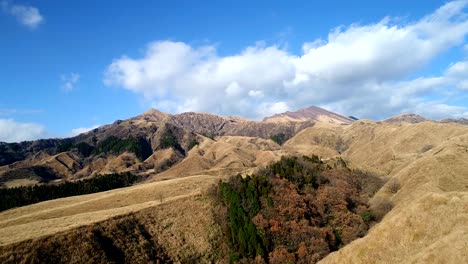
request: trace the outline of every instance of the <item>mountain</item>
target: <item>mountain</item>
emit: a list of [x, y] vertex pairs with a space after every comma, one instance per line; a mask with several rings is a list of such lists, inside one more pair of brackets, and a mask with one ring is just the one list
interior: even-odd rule
[[278, 138], [280, 144], [290, 138], [303, 129], [314, 125], [313, 121], [272, 123], [253, 121], [238, 117], [226, 117], [203, 113], [188, 112], [174, 115], [163, 113], [154, 108], [140, 115], [124, 120], [118, 120], [111, 124], [105, 125], [71, 138], [41, 140], [18, 143], [0, 143], [0, 184], [8, 187], [41, 183], [58, 182], [68, 180], [75, 180], [101, 174], [125, 172], [148, 175], [150, 171], [162, 171], [185, 158], [188, 152], [193, 146], [206, 140], [221, 136], [238, 136], [255, 137], [265, 139]]
[[455, 123], [464, 125], [468, 125], [468, 119], [466, 118], [461, 118], [457, 119], [451, 118], [444, 118], [446, 119], [442, 119], [437, 122], [444, 123]]
[[263, 119], [263, 122], [271, 122], [275, 123], [290, 122], [302, 122], [307, 121], [320, 122], [339, 125], [344, 124], [350, 124], [355, 121], [354, 119], [314, 106], [309, 106], [311, 107], [304, 108], [294, 112], [289, 111], [284, 113], [274, 115]]
[[[468, 127], [459, 124], [438, 122], [406, 122], [421, 118], [410, 115], [395, 122], [376, 122], [368, 120], [358, 120], [348, 125], [326, 122], [305, 121], [257, 122], [235, 117], [222, 117], [204, 113], [187, 113], [171, 115], [152, 110], [135, 117], [115, 122], [69, 139], [53, 139], [0, 145], [0, 156], [7, 164], [0, 167], [0, 177], [9, 176], [6, 186], [30, 184], [40, 181], [54, 183], [93, 177], [95, 173], [121, 172], [129, 171], [138, 175], [140, 182], [132, 186], [103, 192], [57, 199], [6, 210], [0, 214], [0, 263], [11, 263], [48, 259], [74, 263], [83, 259], [96, 262], [128, 262], [145, 263], [150, 261], [186, 263], [229, 263], [229, 245], [220, 241], [225, 231], [212, 211], [217, 210], [227, 216], [231, 214], [214, 206], [210, 195], [217, 190], [212, 187], [220, 180], [227, 182], [230, 176], [265, 173], [264, 167], [286, 156], [320, 155], [319, 163], [334, 176], [343, 171], [356, 173], [362, 177], [356, 181], [360, 189], [371, 191], [372, 197], [368, 206], [334, 200], [339, 207], [354, 210], [356, 215], [341, 215], [340, 219], [359, 225], [379, 210], [386, 210], [380, 222], [373, 222], [367, 232], [356, 234], [360, 239], [341, 244], [337, 241], [356, 230], [336, 228], [326, 234], [336, 239], [334, 246], [319, 243], [317, 229], [310, 229], [311, 235], [297, 240], [291, 247], [314, 236], [312, 242], [337, 251], [325, 256], [319, 263], [468, 263], [468, 256], [464, 253], [468, 236], [466, 224], [468, 220]], [[255, 218], [255, 224], [274, 235], [293, 234], [277, 222], [264, 219], [279, 215], [283, 222], [301, 229], [303, 222], [292, 221], [299, 211], [292, 210], [293, 205], [313, 204], [326, 198], [348, 198], [328, 187], [311, 187], [311, 193], [320, 195], [315, 199], [301, 196], [293, 185], [282, 182], [274, 175], [276, 191], [288, 190], [288, 195], [265, 200], [265, 204], [284, 213]], [[287, 248], [279, 248], [276, 256], [297, 257], [312, 249], [302, 246], [300, 250], [289, 252]], [[317, 221], [313, 215], [330, 212], [330, 206], [317, 204], [307, 223]], [[281, 145], [269, 138], [278, 133], [290, 133], [290, 138]], [[317, 225], [335, 224], [336, 219], [330, 218]], [[293, 164], [289, 171], [296, 171], [300, 168]], [[346, 186], [344, 182], [336, 181], [337, 186]], [[241, 204], [248, 209], [254, 208], [247, 204]], [[329, 179], [317, 177], [324, 182]]]
[[465, 125], [468, 125], [468, 119], [464, 118], [454, 119], [456, 118], [446, 118], [438, 120], [436, 120], [428, 119], [422, 116], [415, 114], [408, 113], [406, 114], [402, 114], [391, 117], [383, 120], [382, 122], [387, 123], [392, 123], [392, 124], [405, 122], [408, 123], [413, 123], [413, 124], [427, 121], [441, 123], [445, 123], [445, 124], [449, 123]]
[[426, 118], [416, 114], [406, 113], [407, 114], [402, 114], [388, 118], [382, 121], [382, 122], [387, 123], [399, 123], [403, 122], [412, 123], [418, 123], [427, 121], [431, 121], [428, 119], [426, 119]]

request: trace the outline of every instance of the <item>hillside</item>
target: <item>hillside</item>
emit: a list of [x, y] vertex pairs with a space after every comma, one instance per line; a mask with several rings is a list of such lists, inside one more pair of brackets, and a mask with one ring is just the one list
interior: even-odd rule
[[303, 129], [314, 125], [313, 121], [295, 122], [287, 122], [279, 124], [253, 121], [236, 117], [223, 117], [210, 114], [189, 112], [175, 115], [166, 114], [156, 110], [152, 109], [140, 115], [126, 120], [117, 120], [112, 124], [99, 127], [91, 131], [72, 138], [41, 140], [30, 142], [0, 144], [0, 186], [9, 187], [75, 180], [93, 176], [99, 174], [129, 172], [144, 176], [160, 172], [169, 168], [186, 157], [189, 150], [204, 140], [220, 136], [242, 136], [268, 139], [276, 135], [280, 135], [287, 140]]
[[[366, 235], [350, 243], [322, 259], [320, 263], [466, 263], [468, 259], [466, 251], [468, 212], [468, 127], [460, 124], [433, 122], [377, 122], [366, 120], [358, 120], [349, 125], [319, 122], [298, 131], [281, 146], [267, 138], [238, 135], [217, 135], [212, 138], [200, 134], [204, 128], [210, 131], [237, 131], [232, 127], [249, 127], [256, 126], [254, 121], [190, 113], [183, 114], [183, 118], [150, 111], [138, 117], [118, 122], [76, 137], [85, 141], [95, 135], [99, 141], [104, 139], [105, 130], [114, 135], [129, 133], [134, 137], [148, 129], [157, 128], [148, 142], [153, 152], [142, 162], [136, 153], [127, 151], [123, 153], [90, 158], [90, 163], [81, 163], [84, 159], [74, 151], [55, 154], [40, 151], [24, 161], [13, 163], [0, 169], [23, 169], [42, 164], [82, 171], [86, 167], [88, 171], [110, 171], [120, 167], [135, 172], [146, 181], [134, 186], [103, 192], [48, 201], [0, 212], [0, 262], [18, 262], [25, 258], [36, 259], [43, 254], [54, 257], [54, 248], [63, 248], [62, 257], [77, 257], [73, 250], [84, 256], [106, 259], [106, 243], [110, 243], [124, 256], [142, 263], [150, 259], [170, 260], [181, 263], [194, 262], [211, 262], [226, 263], [227, 259], [217, 253], [223, 250], [219, 240], [223, 231], [212, 214], [212, 206], [207, 191], [216, 183], [238, 173], [243, 175], [258, 173], [259, 168], [280, 160], [284, 156], [319, 155], [329, 167], [345, 166], [365, 177], [371, 175], [386, 183], [369, 201], [371, 209], [387, 203], [392, 209], [380, 222], [372, 226]], [[167, 131], [171, 131], [181, 148], [171, 145], [167, 148], [160, 148]], [[140, 227], [130, 235], [129, 225]], [[65, 176], [79, 178], [76, 173]], [[233, 120], [217, 130], [227, 120]], [[179, 123], [166, 121], [175, 118]], [[124, 128], [133, 125], [130, 132]], [[75, 263], [79, 259], [67, 259]], [[192, 129], [201, 129], [196, 134]], [[126, 250], [124, 245], [133, 245]], [[85, 242], [76, 244], [77, 239]], [[197, 144], [190, 144], [194, 138]]]

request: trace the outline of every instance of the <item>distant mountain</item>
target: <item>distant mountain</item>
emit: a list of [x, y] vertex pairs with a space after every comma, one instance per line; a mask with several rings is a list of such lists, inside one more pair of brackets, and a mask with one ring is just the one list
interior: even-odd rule
[[454, 118], [444, 118], [446, 119], [442, 119], [437, 122], [442, 123], [455, 123], [464, 125], [468, 125], [468, 119], [466, 118], [452, 119]]
[[[254, 121], [239, 117], [221, 116], [205, 113], [188, 112], [179, 114], [168, 114], [152, 109], [140, 115], [124, 120], [118, 120], [111, 124], [105, 125], [74, 137], [61, 139], [46, 139], [17, 143], [0, 143], [0, 186], [14, 186], [82, 179], [99, 174], [130, 172], [140, 175], [149, 175], [151, 171], [159, 173], [167, 170], [187, 157], [189, 150], [198, 144], [224, 136], [238, 136], [256, 138], [264, 140], [271, 139], [281, 145], [305, 129], [313, 126], [317, 123], [326, 123], [334, 126], [347, 125], [355, 122], [354, 118], [348, 117], [312, 106], [293, 112], [287, 112], [267, 117], [262, 121]], [[430, 120], [414, 114], [404, 114], [384, 120], [383, 123], [397, 123], [401, 122], [416, 123]], [[444, 119], [432, 122], [468, 124], [468, 119]]]
[[432, 121], [420, 115], [409, 113], [404, 113], [406, 114], [402, 114], [385, 119], [381, 122], [393, 124], [394, 123], [399, 123], [404, 122], [411, 123], [413, 124], [428, 121]]
[[453, 118], [446, 118], [438, 120], [435, 120], [429, 119], [419, 115], [410, 113], [404, 113], [406, 114], [402, 114], [398, 115], [382, 120], [382, 122], [392, 124], [405, 122], [414, 124], [429, 121], [429, 122], [442, 123], [451, 123], [464, 125], [468, 125], [468, 119], [466, 118], [461, 118], [457, 119]]
[[289, 111], [284, 113], [276, 114], [272, 116], [264, 118], [262, 122], [272, 122], [276, 123], [289, 122], [302, 122], [307, 121], [320, 122], [332, 124], [350, 124], [356, 120], [333, 112], [314, 106], [310, 106], [293, 112]]
[[0, 143], [0, 186], [13, 186], [26, 184], [45, 183], [59, 180], [75, 180], [99, 174], [116, 173], [129, 171], [138, 174], [152, 170], [160, 172], [169, 168], [186, 157], [189, 150], [195, 145], [207, 139], [213, 139], [218, 136], [245, 136], [265, 139], [278, 138], [277, 143], [282, 143], [295, 135], [300, 131], [314, 125], [313, 121], [271, 123], [253, 121], [238, 117], [226, 117], [205, 113], [198, 113], [190, 112], [173, 115], [152, 109], [142, 114], [125, 120], [118, 120], [111, 124], [105, 125], [71, 138], [39, 140], [19, 143]]
[[[406, 115], [390, 118], [390, 122], [412, 122], [402, 125], [361, 119], [349, 125], [314, 125], [314, 121], [257, 122], [236, 117], [225, 117], [202, 113], [166, 114], [153, 109], [138, 116], [100, 127], [72, 138], [42, 140], [18, 143], [0, 143], [0, 162], [8, 163], [0, 168], [0, 185], [7, 187], [49, 182], [66, 188], [68, 193], [96, 188], [69, 188], [77, 185], [59, 183], [81, 179], [98, 180], [94, 174], [129, 172], [137, 176], [138, 184], [130, 187], [13, 208], [0, 213], [0, 263], [72, 261], [131, 262], [228, 263], [230, 253], [231, 229], [218, 224], [218, 215], [227, 221], [232, 213], [250, 220], [238, 226], [241, 233], [247, 229], [255, 243], [259, 233], [266, 231], [292, 242], [269, 256], [268, 263], [294, 263], [299, 255], [325, 257], [320, 263], [403, 263], [407, 262], [468, 263], [461, 251], [466, 245], [466, 206], [468, 202], [468, 126], [442, 122], [463, 122], [463, 119], [449, 119], [411, 124], [425, 119], [415, 115]], [[229, 202], [237, 210], [221, 209], [211, 202], [229, 201], [228, 199], [254, 199], [255, 203]], [[39, 197], [15, 190], [5, 190], [1, 202], [6, 205], [11, 197]], [[277, 144], [268, 138], [281, 133], [285, 139], [289, 133], [294, 136], [282, 144]], [[357, 195], [361, 199], [373, 198], [369, 206], [353, 202], [347, 198]], [[352, 211], [330, 218], [330, 209], [337, 207]], [[211, 188], [220, 180], [226, 180], [226, 189]], [[295, 183], [283, 181], [282, 172], [290, 173]], [[55, 191], [39, 193], [47, 198], [61, 189], [45, 185]], [[256, 188], [268, 177], [276, 184]], [[238, 174], [251, 176], [248, 184], [239, 177], [227, 179]], [[350, 227], [337, 229], [335, 223], [348, 222]], [[348, 182], [350, 172], [359, 173], [359, 178]], [[325, 256], [331, 246], [339, 252]], [[359, 241], [351, 242], [350, 236], [362, 236]], [[249, 191], [235, 194], [231, 191], [241, 189]], [[374, 226], [366, 233], [360, 228]], [[351, 191], [346, 191], [349, 186], [360, 187]], [[296, 156], [298, 163], [291, 159], [284, 156]], [[377, 225], [372, 221], [384, 217]], [[276, 242], [270, 236], [264, 241]], [[260, 211], [249, 214], [253, 207]], [[303, 168], [314, 169], [308, 174]], [[337, 186], [332, 189], [322, 183]], [[270, 222], [271, 216], [281, 216]], [[307, 160], [319, 163], [301, 163]], [[253, 175], [262, 175], [257, 181]], [[311, 219], [297, 221], [305, 216]], [[109, 249], [116, 254], [107, 254]]]

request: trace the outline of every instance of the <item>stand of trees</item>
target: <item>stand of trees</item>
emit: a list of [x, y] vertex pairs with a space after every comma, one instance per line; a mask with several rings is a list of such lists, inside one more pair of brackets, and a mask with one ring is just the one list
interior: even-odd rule
[[288, 139], [288, 137], [283, 133], [280, 133], [273, 135], [269, 138], [278, 144], [281, 145], [287, 141]]
[[113, 153], [117, 154], [122, 152], [127, 151], [135, 153], [137, 157], [141, 160], [145, 160], [147, 158], [152, 154], [152, 150], [150, 144], [143, 138], [137, 138], [130, 137], [126, 139], [121, 139], [114, 136], [110, 136], [98, 144], [93, 151], [94, 154], [105, 153]]
[[118, 154], [126, 151], [134, 153], [140, 160], [144, 160], [152, 154], [152, 150], [151, 146], [147, 140], [143, 138], [136, 138], [130, 137], [126, 139], [122, 139], [114, 136], [109, 136], [104, 140], [98, 143], [95, 147], [88, 144], [84, 142], [73, 144], [71, 140], [67, 139], [63, 140], [57, 147], [57, 153], [68, 151], [75, 149], [84, 157], [88, 157], [94, 154], [95, 155], [102, 153]]
[[[159, 144], [158, 149], [162, 149], [173, 148], [173, 149], [178, 151], [184, 155], [185, 155], [185, 151], [179, 143], [176, 136], [174, 135], [172, 131], [168, 130], [162, 136]], [[192, 144], [192, 143], [193, 142], [189, 143]]]
[[124, 173], [120, 174], [110, 174], [99, 176], [89, 179], [73, 182], [66, 182], [55, 185], [37, 185], [25, 187], [19, 187], [4, 189], [0, 189], [0, 211], [6, 210], [12, 208], [31, 204], [53, 199], [100, 192], [129, 186], [138, 180], [136, 175], [129, 173]]
[[214, 212], [216, 221], [220, 224], [230, 249], [230, 262], [254, 263], [315, 263], [328, 254], [357, 238], [364, 236], [372, 223], [368, 203], [369, 196], [361, 186], [360, 176], [344, 166], [332, 166], [325, 164], [317, 156], [305, 157], [300, 158], [294, 157], [284, 157], [279, 161], [268, 166], [252, 176], [242, 177], [238, 175], [225, 182], [221, 182], [211, 190], [215, 206]]

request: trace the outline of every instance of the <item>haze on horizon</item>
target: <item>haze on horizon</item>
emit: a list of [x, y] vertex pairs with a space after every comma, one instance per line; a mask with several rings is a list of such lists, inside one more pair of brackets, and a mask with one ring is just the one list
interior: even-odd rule
[[363, 1], [347, 4], [330, 1], [312, 4], [305, 1], [282, 3], [260, 2], [253, 4], [248, 2], [222, 3], [215, 2], [185, 3], [174, 1], [147, 3], [142, 1], [130, 6], [128, 2], [116, 1], [110, 6], [105, 3], [84, 4], [78, 0], [55, 3], [0, 0], [0, 56], [5, 66], [0, 68], [2, 98], [0, 102], [0, 141], [12, 142], [47, 137], [64, 137], [74, 135], [107, 123], [137, 115], [151, 108], [170, 113], [197, 111], [259, 119], [273, 114], [315, 105], [344, 114], [361, 118], [380, 119], [402, 113], [410, 112], [436, 119], [447, 117], [468, 117], [468, 1], [426, 1], [424, 5], [399, 1], [386, 4]]

